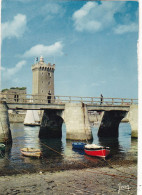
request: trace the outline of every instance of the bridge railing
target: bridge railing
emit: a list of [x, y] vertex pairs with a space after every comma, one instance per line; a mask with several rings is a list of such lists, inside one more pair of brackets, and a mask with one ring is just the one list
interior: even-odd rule
[[104, 98], [103, 97], [102, 102], [100, 97], [86, 97], [70, 96], [55, 96], [56, 101], [59, 102], [63, 103], [66, 102], [80, 102], [88, 104], [106, 105], [125, 105], [125, 106], [127, 105], [136, 104], [138, 103], [138, 99], [121, 98]]
[[0, 98], [1, 100], [5, 100], [8, 103], [20, 103], [37, 104], [47, 104], [51, 103], [58, 104], [64, 104], [68, 102], [81, 103], [79, 102], [84, 103], [90, 105], [95, 105], [93, 104], [100, 105], [104, 105], [113, 106], [117, 105], [124, 106], [138, 103], [138, 101], [137, 99], [121, 98], [105, 98], [105, 97], [101, 99], [100, 97], [89, 97], [71, 96], [49, 96], [48, 94], [40, 95], [22, 94], [17, 95], [13, 94], [0, 94]]

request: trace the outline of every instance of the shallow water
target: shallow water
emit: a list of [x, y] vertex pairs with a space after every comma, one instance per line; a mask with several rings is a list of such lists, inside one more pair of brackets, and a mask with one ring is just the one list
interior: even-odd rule
[[[72, 168], [83, 168], [83, 166], [104, 166], [104, 160], [84, 155], [84, 151], [74, 150], [72, 148], [72, 140], [66, 140], [66, 128], [63, 123], [62, 130], [62, 139], [50, 139], [40, 140], [38, 137], [40, 127], [29, 127], [22, 124], [11, 124], [13, 142], [12, 146], [7, 146], [6, 149], [5, 154], [1, 155], [0, 160], [0, 175], [19, 173], [25, 173], [42, 171], [49, 170], [49, 171], [53, 170], [60, 170]], [[119, 163], [122, 167], [125, 161], [126, 164], [127, 162], [132, 163], [132, 162], [136, 163], [137, 159], [137, 139], [131, 139], [131, 129], [129, 123], [121, 123], [119, 127], [119, 139], [113, 138], [97, 138], [97, 132], [98, 126], [92, 127], [93, 141], [89, 143], [99, 144], [104, 146], [108, 146], [112, 149], [110, 155], [107, 160], [107, 163], [112, 164]], [[21, 156], [20, 149], [24, 147], [40, 148], [43, 154], [43, 159], [38, 159], [27, 157]]]

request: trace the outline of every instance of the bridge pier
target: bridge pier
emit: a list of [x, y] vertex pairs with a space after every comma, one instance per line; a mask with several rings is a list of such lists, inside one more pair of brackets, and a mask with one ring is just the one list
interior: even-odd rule
[[136, 138], [138, 137], [138, 105], [131, 105], [130, 108], [130, 112], [129, 110], [128, 116], [129, 122], [131, 126], [131, 137]]
[[0, 101], [0, 142], [3, 143], [11, 143], [12, 141], [11, 133], [10, 128], [10, 126], [8, 114], [8, 109], [5, 101]]
[[57, 114], [57, 110], [44, 110], [44, 112], [40, 128], [39, 134], [39, 138], [61, 138], [62, 136], [62, 127], [63, 119], [59, 116]]
[[98, 136], [101, 137], [118, 137], [119, 133], [118, 131], [119, 127], [119, 124], [121, 121], [125, 116], [127, 112], [125, 111], [105, 111], [98, 131]]
[[62, 118], [63, 118], [66, 125], [66, 139], [73, 140], [91, 140], [92, 138], [92, 134], [89, 120], [87, 108], [85, 104], [81, 103], [66, 103], [65, 105], [65, 109], [62, 114]]

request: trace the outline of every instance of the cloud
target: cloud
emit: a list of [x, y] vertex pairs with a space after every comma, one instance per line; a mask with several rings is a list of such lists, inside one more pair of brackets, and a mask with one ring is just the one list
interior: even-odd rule
[[30, 49], [24, 53], [23, 57], [27, 57], [26, 58], [30, 57], [34, 57], [39, 56], [41, 55], [45, 57], [48, 56], [59, 56], [63, 55], [63, 50], [62, 52], [63, 46], [62, 42], [58, 41], [60, 42], [56, 42], [52, 45], [47, 46], [40, 44], [34, 46]]
[[41, 14], [42, 12], [45, 16], [46, 14], [45, 19], [46, 20], [48, 20], [53, 18], [57, 16], [60, 17], [62, 17], [64, 15], [65, 11], [65, 9], [58, 3], [48, 2], [42, 9]]
[[120, 10], [124, 6], [125, 2], [117, 2], [117, 6], [116, 7], [116, 2], [103, 2], [100, 4], [99, 4], [96, 2], [87, 2], [84, 6], [79, 9], [80, 10], [75, 11], [72, 17], [74, 24], [76, 30], [81, 32], [84, 31], [93, 32], [97, 32], [109, 27], [115, 24], [114, 14]]
[[131, 24], [119, 25], [114, 29], [114, 33], [118, 34], [122, 34], [130, 32], [137, 32], [138, 30], [138, 24], [136, 23], [129, 23]]
[[10, 80], [12, 76], [13, 76], [21, 70], [24, 65], [25, 67], [26, 61], [25, 62], [24, 60], [19, 62], [15, 65], [16, 66], [12, 68], [8, 68], [2, 67], [2, 71], [3, 79], [8, 80]]
[[22, 37], [22, 36], [24, 33], [26, 29], [26, 23], [27, 25], [26, 16], [22, 14], [17, 14], [12, 21], [7, 21], [9, 22], [2, 23], [2, 40], [7, 39], [5, 38], [10, 38], [8, 39], [15, 37], [17, 38]]
[[19, 78], [15, 78], [12, 80], [14, 84], [15, 83], [17, 85], [19, 85], [20, 81], [21, 82]]
[[[72, 17], [72, 18], [74, 22], [74, 26], [76, 30], [81, 32], [85, 31], [90, 32], [99, 32], [105, 29], [110, 28], [112, 29], [115, 34], [122, 34], [130, 32], [137, 32], [138, 30], [138, 26], [137, 22], [133, 21], [132, 23], [131, 18], [128, 17], [129, 14], [128, 14], [123, 15], [123, 17], [122, 24], [117, 24], [118, 20], [116, 23], [115, 16], [118, 12], [120, 15], [121, 11], [123, 14], [126, 2], [103, 2], [100, 4], [99, 4], [96, 2], [88, 2], [82, 6], [79, 10], [75, 11]], [[136, 14], [138, 13], [136, 10], [135, 16], [136, 15], [136, 19], [137, 21], [137, 16]]]

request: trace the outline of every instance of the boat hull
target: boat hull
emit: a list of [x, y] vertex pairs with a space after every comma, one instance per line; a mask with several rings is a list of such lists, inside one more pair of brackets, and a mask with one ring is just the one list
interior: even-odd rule
[[101, 148], [99, 149], [84, 149], [85, 153], [90, 156], [104, 157], [107, 157], [109, 155], [110, 151], [109, 149]]
[[5, 144], [1, 144], [0, 142], [0, 151], [5, 151]]
[[79, 142], [74, 142], [73, 144], [72, 142], [72, 147], [73, 149], [84, 150], [84, 146], [87, 144]]
[[24, 156], [31, 157], [39, 157], [37, 158], [41, 157], [42, 154], [40, 150], [39, 149], [29, 148], [24, 148], [20, 150], [22, 151], [21, 152]]

